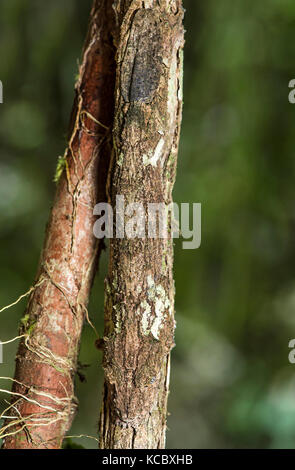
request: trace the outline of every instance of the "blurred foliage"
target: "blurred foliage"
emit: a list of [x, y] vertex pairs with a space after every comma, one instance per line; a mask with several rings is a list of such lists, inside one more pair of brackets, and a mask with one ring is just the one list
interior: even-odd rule
[[[295, 211], [295, 163], [293, 137], [295, 133], [295, 109], [288, 101], [288, 83], [295, 75], [295, 66], [292, 62], [295, 25], [295, 0], [270, 0], [266, 3], [240, 0], [206, 1], [186, 0], [185, 103], [177, 182], [174, 193], [175, 202], [201, 202], [203, 209], [202, 245], [197, 251], [182, 250], [181, 241], [176, 241], [175, 252], [176, 301], [177, 317], [176, 347], [173, 352], [169, 417], [168, 448], [238, 448], [251, 447], [284, 448], [295, 447], [295, 367], [288, 363], [288, 343], [295, 335], [295, 247], [294, 243]], [[63, 154], [78, 59], [84, 39], [91, 0], [51, 0], [45, 4], [36, 0], [3, 0], [0, 4], [0, 75], [4, 88], [4, 104], [0, 104], [0, 234], [1, 240], [0, 293], [1, 305], [6, 305], [28, 289], [34, 277], [54, 189], [53, 178], [57, 157]], [[76, 384], [81, 408], [70, 433], [96, 435], [102, 387], [101, 354], [94, 347], [95, 336], [89, 326], [85, 326], [79, 362], [90, 365], [84, 372], [88, 382]], [[91, 318], [101, 333], [103, 326], [103, 281], [108, 258], [105, 252], [89, 306]], [[6, 340], [16, 335], [17, 324], [25, 308], [23, 304], [2, 313], [0, 338]], [[5, 346], [1, 376], [13, 375], [16, 344]], [[95, 441], [74, 438], [71, 444], [96, 447]]]

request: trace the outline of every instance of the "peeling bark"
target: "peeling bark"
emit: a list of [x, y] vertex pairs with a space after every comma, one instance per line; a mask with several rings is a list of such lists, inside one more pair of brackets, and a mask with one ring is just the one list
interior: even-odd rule
[[68, 148], [58, 170], [61, 174], [46, 234], [34, 291], [30, 296], [26, 312], [22, 322], [22, 330], [27, 336], [21, 343], [17, 354], [14, 386], [12, 392], [19, 395], [13, 395], [13, 407], [10, 411], [15, 419], [6, 420], [7, 434], [12, 434], [5, 438], [3, 448], [59, 448], [66, 432], [70, 426], [77, 406], [74, 394], [74, 376], [76, 369], [80, 337], [92, 282], [98, 258], [103, 242], [98, 242], [93, 235], [93, 206], [100, 201], [105, 201], [105, 190], [111, 145], [110, 129], [113, 121], [115, 65], [112, 33], [115, 27], [112, 0], [95, 0], [91, 11], [89, 31], [84, 47], [82, 63], [76, 87], [76, 99], [73, 107]]
[[[106, 281], [104, 348], [103, 364], [105, 373], [104, 394], [100, 422], [100, 447], [112, 449], [163, 448], [165, 443], [170, 351], [174, 344], [174, 292], [173, 269], [173, 244], [171, 239], [132, 238], [112, 238], [110, 245], [110, 260], [108, 276]], [[172, 200], [172, 190], [175, 178], [182, 107], [182, 85], [183, 11], [180, 0], [152, 0], [146, 1], [114, 0], [113, 5], [120, 31], [118, 39], [115, 116], [113, 133], [114, 149], [109, 180], [109, 191], [111, 206], [116, 207], [116, 195], [124, 195], [126, 203], [137, 202], [143, 203], [146, 211], [148, 202], [169, 204]]]

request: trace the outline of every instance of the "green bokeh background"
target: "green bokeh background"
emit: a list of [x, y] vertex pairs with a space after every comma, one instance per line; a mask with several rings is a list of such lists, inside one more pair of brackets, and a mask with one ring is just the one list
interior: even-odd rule
[[[295, 366], [288, 362], [288, 343], [295, 335], [295, 250], [294, 239], [295, 217], [295, 107], [288, 102], [288, 83], [295, 75], [294, 43], [295, 37], [295, 0], [246, 1], [242, 0], [186, 0], [186, 35], [183, 126], [177, 179], [174, 194], [175, 202], [201, 202], [203, 211], [202, 244], [199, 250], [183, 250], [180, 241], [176, 242], [175, 255], [177, 347], [173, 350], [167, 448], [295, 448]], [[85, 35], [91, 0], [52, 0], [45, 2], [34, 0], [0, 0], [0, 76], [4, 89], [4, 103], [0, 105], [0, 306], [9, 304], [32, 286], [54, 190], [53, 177], [58, 156], [64, 151], [77, 65]], [[81, 364], [90, 364], [85, 370], [87, 384], [76, 380], [80, 409], [69, 434], [96, 435], [102, 384], [101, 354], [94, 348], [94, 333], [86, 324], [83, 334], [80, 358]], [[89, 309], [91, 318], [101, 333], [103, 326], [103, 285], [108, 255], [104, 254], [94, 286]], [[0, 338], [4, 341], [14, 337], [25, 306], [24, 302], [0, 314]], [[4, 364], [0, 365], [0, 376], [13, 376], [16, 343], [4, 347]], [[73, 440], [86, 447], [96, 447], [96, 442], [85, 438]], [[0, 394], [2, 407], [8, 395]], [[9, 385], [1, 380], [0, 388]]]

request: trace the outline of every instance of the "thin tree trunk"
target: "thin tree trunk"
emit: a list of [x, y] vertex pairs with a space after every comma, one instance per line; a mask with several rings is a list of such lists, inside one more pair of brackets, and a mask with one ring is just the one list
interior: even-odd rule
[[[106, 281], [104, 355], [103, 363], [105, 374], [104, 394], [100, 422], [100, 448], [163, 448], [165, 443], [170, 351], [174, 344], [174, 309], [173, 244], [170, 238], [163, 239], [139, 238], [115, 238], [115, 233], [110, 245], [110, 260], [108, 276]], [[147, 212], [147, 203], [171, 203], [176, 169], [182, 105], [182, 85], [183, 11], [180, 0], [114, 0], [113, 5], [120, 28], [120, 35], [118, 39], [116, 97], [113, 138], [114, 142], [114, 152], [109, 184], [112, 207], [116, 207], [116, 195], [124, 196], [126, 205], [132, 202], [142, 202]]]
[[30, 296], [26, 312], [22, 320], [22, 333], [28, 335], [21, 342], [17, 355], [15, 377], [13, 388], [13, 406], [9, 411], [15, 418], [6, 421], [4, 448], [59, 448], [66, 432], [70, 426], [76, 410], [76, 400], [74, 396], [74, 376], [76, 371], [80, 337], [97, 260], [102, 246], [93, 236], [93, 208], [97, 201], [105, 201], [105, 189], [111, 144], [109, 129], [113, 121], [115, 66], [112, 32], [114, 30], [112, 0], [95, 0], [91, 13], [89, 30], [84, 49], [72, 115], [69, 143], [64, 159], [60, 160], [57, 171], [57, 178], [61, 174], [47, 230], [34, 290]]

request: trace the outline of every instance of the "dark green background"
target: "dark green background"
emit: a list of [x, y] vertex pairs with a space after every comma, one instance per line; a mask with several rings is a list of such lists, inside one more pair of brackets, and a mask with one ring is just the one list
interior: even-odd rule
[[[177, 345], [173, 352], [169, 415], [168, 448], [295, 447], [295, 366], [288, 363], [288, 343], [295, 335], [295, 277], [294, 273], [295, 181], [295, 107], [288, 103], [288, 83], [295, 75], [295, 0], [186, 0], [186, 37], [183, 128], [174, 198], [176, 202], [201, 202], [203, 211], [202, 244], [200, 250], [184, 251], [177, 240], [175, 254]], [[91, 1], [65, 0], [0, 0], [0, 75], [4, 88], [4, 104], [0, 104], [0, 305], [7, 305], [29, 288], [34, 277], [54, 191], [53, 177], [57, 159], [64, 151], [78, 58], [83, 44]], [[100, 354], [94, 347], [95, 336], [89, 326], [84, 327], [80, 361], [91, 365], [85, 370], [87, 384], [76, 383], [81, 408], [70, 433], [96, 435], [101, 395], [102, 375]], [[91, 318], [102, 333], [103, 303], [102, 283], [108, 258], [104, 255], [89, 307]], [[4, 341], [16, 335], [18, 322], [26, 306], [25, 302], [0, 314], [0, 338]], [[13, 375], [16, 344], [4, 347], [4, 364], [0, 366], [0, 376]], [[85, 447], [96, 447], [95, 440], [75, 439]], [[8, 385], [0, 381], [1, 389]]]

